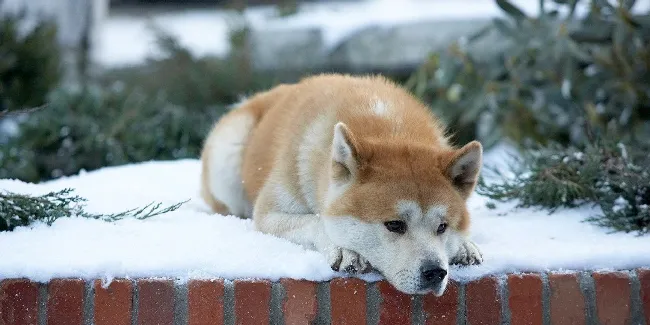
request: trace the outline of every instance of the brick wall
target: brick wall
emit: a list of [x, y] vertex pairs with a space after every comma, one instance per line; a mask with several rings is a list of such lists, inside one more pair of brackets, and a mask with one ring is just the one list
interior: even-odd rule
[[168, 325], [187, 324], [193, 325], [214, 324], [390, 324], [572, 324], [650, 325], [650, 269], [604, 273], [531, 274], [488, 277], [469, 283], [451, 283], [444, 296], [408, 296], [397, 291], [385, 282], [367, 283], [357, 279], [338, 279], [320, 283], [284, 279], [278, 282], [252, 281], [194, 280], [184, 285], [165, 279], [114, 280], [109, 286], [103, 287], [101, 281], [85, 281], [77, 279], [58, 279], [45, 283], [36, 283], [21, 279], [4, 280], [0, 284], [0, 325], [18, 324], [113, 325], [152, 324]]

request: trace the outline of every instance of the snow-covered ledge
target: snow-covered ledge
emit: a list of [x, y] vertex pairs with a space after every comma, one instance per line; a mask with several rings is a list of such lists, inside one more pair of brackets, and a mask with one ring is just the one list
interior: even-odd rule
[[[273, 7], [256, 7], [248, 9], [243, 16], [251, 28], [252, 63], [257, 69], [266, 70], [295, 69], [341, 69], [349, 71], [383, 71], [410, 68], [419, 64], [434, 50], [446, 48], [451, 42], [481, 29], [494, 17], [504, 16], [493, 0], [465, 0], [443, 1], [407, 0], [400, 1], [368, 0], [349, 2], [328, 2], [304, 4], [296, 15], [279, 17]], [[178, 37], [181, 43], [197, 55], [226, 55], [230, 49], [228, 34], [229, 28], [242, 21], [230, 12], [214, 9], [188, 10], [144, 13], [137, 8], [126, 12], [114, 12], [108, 15], [98, 24], [93, 44], [93, 60], [101, 67], [118, 67], [142, 63], [146, 57], [160, 55], [155, 43], [154, 35], [148, 28], [149, 22]], [[528, 13], [538, 14], [538, 0], [512, 0]], [[484, 42], [486, 51], [495, 50], [494, 42], [499, 40], [491, 39]]]
[[[482, 29], [495, 17], [506, 16], [493, 0], [465, 0], [443, 1], [413, 0], [367, 0], [350, 2], [330, 2], [303, 4], [297, 14], [280, 18], [273, 7], [253, 7], [244, 12], [243, 19], [251, 29], [251, 57], [253, 66], [260, 70], [337, 70], [358, 72], [379, 71], [383, 72], [409, 70], [423, 62], [431, 52], [447, 48], [451, 43]], [[179, 38], [180, 42], [196, 55], [226, 55], [230, 50], [228, 32], [230, 28], [242, 23], [242, 17], [235, 17], [232, 12], [213, 9], [142, 13], [142, 7], [126, 12], [109, 14], [98, 24], [93, 44], [93, 60], [101, 67], [115, 67], [142, 63], [146, 57], [159, 55], [154, 36], [147, 26], [150, 22]], [[487, 55], [500, 49], [504, 40], [493, 33], [476, 45], [479, 55]], [[539, 15], [539, 0], [510, 0], [531, 16]], [[650, 9], [650, 1], [637, 1], [634, 12], [644, 12]], [[578, 7], [577, 14], [585, 14], [587, 7]], [[552, 9], [552, 4], [547, 2], [547, 10]]]
[[[178, 210], [145, 220], [125, 219], [113, 223], [79, 218], [61, 218], [50, 226], [39, 224], [0, 233], [0, 324], [42, 324], [45, 319], [57, 324], [130, 324], [133, 318], [137, 324], [220, 324], [250, 324], [259, 319], [277, 321], [284, 318], [286, 324], [306, 323], [308, 319], [337, 324], [342, 317], [386, 324], [412, 323], [455, 324], [499, 323], [555, 324], [596, 324], [598, 318], [604, 324], [632, 324], [650, 324], [650, 236], [613, 232], [581, 221], [598, 211], [588, 208], [566, 209], [553, 214], [535, 209], [515, 209], [512, 203], [498, 204], [496, 209], [486, 208], [486, 197], [474, 195], [468, 204], [473, 217], [472, 238], [483, 250], [485, 261], [481, 266], [455, 267], [450, 272], [453, 283], [443, 297], [402, 295], [376, 275], [352, 279], [331, 270], [323, 256], [278, 238], [256, 232], [251, 221], [209, 213], [198, 195], [200, 161], [190, 160], [150, 162], [103, 169], [39, 184], [28, 184], [13, 180], [0, 180], [0, 189], [21, 193], [41, 194], [67, 188], [88, 199], [87, 211], [98, 213], [119, 212], [158, 201], [166, 205], [192, 199]], [[505, 163], [508, 146], [499, 146], [485, 154], [485, 164]]]

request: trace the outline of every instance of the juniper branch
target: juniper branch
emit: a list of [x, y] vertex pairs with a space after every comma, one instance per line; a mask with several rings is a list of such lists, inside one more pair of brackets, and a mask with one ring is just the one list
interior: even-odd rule
[[510, 169], [516, 177], [510, 178], [502, 177], [501, 182], [488, 184], [482, 178], [476, 191], [496, 201], [518, 200], [518, 207], [540, 207], [549, 209], [551, 213], [562, 207], [574, 207], [584, 204], [598, 205], [601, 209], [600, 214], [589, 217], [585, 220], [614, 231], [635, 232], [642, 234], [650, 233], [650, 159], [647, 155], [648, 146], [640, 143], [631, 146], [602, 142], [598, 142], [582, 150], [572, 147], [550, 146], [528, 151], [519, 161], [519, 167]]
[[33, 107], [18, 109], [11, 110], [7, 109], [0, 111], [0, 119], [13, 115], [23, 114], [27, 114], [39, 111], [44, 109], [48, 107], [48, 104], [44, 104], [44, 105]]
[[130, 217], [142, 220], [177, 210], [187, 201], [182, 202], [163, 208], [161, 203], [151, 203], [142, 208], [137, 208], [113, 214], [95, 214], [84, 211], [84, 207], [85, 199], [77, 195], [72, 195], [73, 190], [69, 188], [53, 192], [38, 196], [19, 194], [7, 191], [0, 192], [0, 231], [11, 231], [17, 227], [24, 226], [28, 226], [36, 222], [40, 221], [50, 225], [58, 219], [64, 217], [70, 217], [75, 216], [100, 220], [111, 222], [117, 221], [127, 217]]

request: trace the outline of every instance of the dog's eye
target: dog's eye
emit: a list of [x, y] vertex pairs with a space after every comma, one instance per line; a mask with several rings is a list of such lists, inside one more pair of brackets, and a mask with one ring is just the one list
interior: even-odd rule
[[398, 220], [396, 221], [389, 221], [384, 223], [385, 226], [389, 231], [394, 232], [399, 234], [403, 234], [406, 232], [407, 226], [405, 222], [403, 221]]
[[441, 223], [437, 229], [436, 233], [439, 235], [443, 234], [446, 230], [448, 225], [446, 224], [448, 223]]

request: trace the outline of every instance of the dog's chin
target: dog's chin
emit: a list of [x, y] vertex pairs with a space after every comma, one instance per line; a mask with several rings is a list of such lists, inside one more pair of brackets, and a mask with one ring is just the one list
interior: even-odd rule
[[427, 295], [432, 294], [438, 298], [444, 294], [447, 287], [448, 280], [446, 279], [436, 286], [429, 288], [414, 287], [408, 288], [393, 284], [394, 288], [406, 294], [411, 295]]
[[437, 297], [439, 297], [443, 295], [445, 291], [447, 285], [447, 281], [444, 281], [439, 285], [432, 288], [424, 288], [426, 289], [418, 288], [405, 288], [395, 284], [392, 284], [397, 290], [409, 295], [425, 295], [432, 294]]
[[430, 291], [434, 296], [439, 297], [443, 295], [445, 291], [446, 287], [446, 285], [444, 286], [440, 285], [439, 288]]
[[446, 286], [442, 286], [435, 288], [424, 289], [418, 290], [412, 294], [423, 295], [425, 295], [432, 294], [437, 297], [439, 297], [443, 295], [445, 291]]

